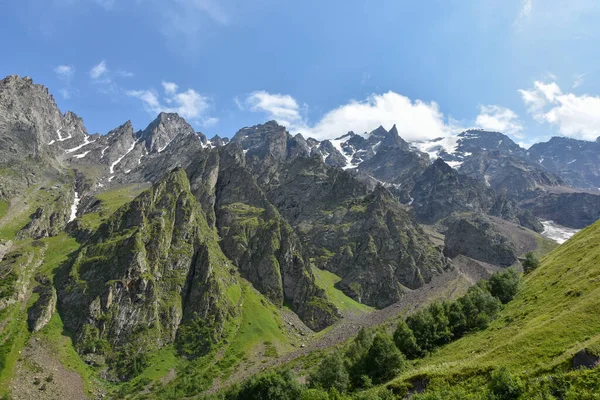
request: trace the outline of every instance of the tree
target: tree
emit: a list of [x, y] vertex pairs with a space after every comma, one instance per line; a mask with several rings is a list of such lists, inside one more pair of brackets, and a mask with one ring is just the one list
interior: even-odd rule
[[405, 363], [405, 359], [389, 336], [379, 331], [374, 337], [373, 342], [366, 355], [364, 363], [365, 370], [367, 374], [372, 380], [373, 384], [379, 384], [391, 379], [400, 373]]
[[301, 397], [304, 388], [297, 382], [292, 373], [288, 369], [281, 372], [271, 372], [253, 377], [243, 384], [237, 396], [238, 400], [252, 400], [256, 399], [273, 400], [295, 400]]
[[409, 359], [414, 359], [422, 356], [422, 352], [421, 348], [417, 345], [416, 339], [413, 332], [404, 320], [401, 320], [398, 324], [393, 337], [394, 342], [399, 350]]
[[484, 329], [487, 325], [487, 323], [493, 319], [499, 311], [501, 307], [501, 303], [499, 299], [493, 296], [486, 290], [478, 286], [473, 286], [468, 290], [466, 295], [462, 297], [458, 300], [463, 310], [466, 321], [466, 331]]
[[344, 364], [344, 360], [341, 354], [337, 350], [328, 357], [323, 360], [314, 372], [309, 377], [309, 386], [311, 387], [327, 389], [335, 388], [337, 391], [342, 393], [348, 390], [350, 382], [349, 374]]
[[359, 362], [364, 356], [370, 347], [373, 341], [374, 336], [374, 332], [371, 330], [363, 327], [359, 331], [356, 337], [350, 345], [346, 353], [346, 356], [348, 359], [349, 364], [353, 365]]
[[450, 330], [453, 334], [453, 338], [456, 339], [462, 337], [467, 330], [467, 321], [463, 309], [462, 305], [459, 301], [455, 301], [447, 304], [447, 312]]
[[435, 346], [435, 322], [430, 312], [427, 309], [419, 311], [414, 314], [407, 317], [406, 322], [409, 327], [412, 331], [415, 337], [417, 344], [422, 351], [422, 353], [432, 350]]
[[450, 326], [448, 318], [446, 311], [446, 308], [443, 303], [436, 301], [429, 306], [428, 310], [431, 315], [433, 319], [434, 324], [433, 329], [433, 340], [435, 345], [441, 345], [447, 343], [451, 340], [452, 336], [452, 332], [450, 330]]
[[519, 274], [516, 270], [510, 268], [504, 271], [495, 273], [490, 277], [489, 282], [490, 293], [504, 304], [505, 304], [512, 300], [519, 290], [521, 286], [521, 278]]
[[525, 258], [522, 264], [525, 275], [526, 274], [530, 273], [538, 267], [540, 263], [538, 258], [537, 257], [533, 252], [530, 252], [525, 255]]

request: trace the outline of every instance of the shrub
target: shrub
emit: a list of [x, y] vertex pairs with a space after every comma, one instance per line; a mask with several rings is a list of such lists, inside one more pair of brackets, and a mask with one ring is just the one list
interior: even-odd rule
[[525, 275], [531, 272], [536, 269], [539, 265], [540, 264], [539, 260], [535, 254], [531, 252], [530, 252], [525, 255], [525, 258], [522, 264]]
[[519, 290], [521, 285], [521, 278], [518, 272], [511, 268], [504, 271], [496, 273], [490, 277], [489, 282], [488, 282], [491, 295], [499, 299], [504, 304], [505, 304], [512, 300]]
[[193, 319], [181, 325], [178, 330], [175, 345], [179, 354], [191, 359], [197, 358], [207, 354], [211, 351], [213, 344], [213, 330], [210, 324], [207, 323], [196, 315]]
[[509, 370], [505, 367], [499, 369], [492, 372], [489, 387], [494, 396], [494, 399], [503, 400], [517, 400], [524, 392], [524, 386], [520, 378], [511, 374]]
[[252, 400], [256, 399], [271, 400], [295, 400], [301, 397], [303, 390], [302, 386], [297, 382], [292, 374], [288, 369], [282, 372], [271, 372], [253, 377], [243, 384], [237, 396], [238, 400]]
[[484, 321], [489, 321], [494, 318], [501, 308], [501, 303], [499, 299], [493, 296], [486, 290], [478, 286], [474, 286], [469, 289], [466, 295], [462, 297], [458, 300], [464, 313], [466, 324], [466, 331], [476, 330], [485, 328]]

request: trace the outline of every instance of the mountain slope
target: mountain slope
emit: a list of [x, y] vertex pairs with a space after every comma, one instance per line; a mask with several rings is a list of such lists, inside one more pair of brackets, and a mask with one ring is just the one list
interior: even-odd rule
[[597, 244], [600, 239], [600, 221], [578, 233], [545, 257], [538, 268], [525, 277], [525, 287], [506, 307], [499, 316], [486, 330], [472, 334], [445, 346], [431, 356], [417, 363], [417, 367], [406, 373], [400, 380], [425, 379], [439, 378], [450, 381], [458, 377], [470, 377], [503, 366], [510, 367], [513, 371], [533, 376], [569, 366], [574, 354], [585, 347], [600, 348], [600, 321], [597, 317], [600, 310], [600, 249]]

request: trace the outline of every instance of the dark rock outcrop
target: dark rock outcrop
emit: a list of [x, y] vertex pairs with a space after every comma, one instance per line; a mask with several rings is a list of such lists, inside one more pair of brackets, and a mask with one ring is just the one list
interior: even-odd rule
[[447, 230], [445, 234], [445, 239], [444, 254], [451, 258], [462, 255], [491, 264], [500, 266], [507, 267], [513, 264], [517, 261], [517, 252], [514, 244], [506, 237], [501, 234], [490, 220], [484, 216], [475, 214], [477, 215], [466, 215], [451, 217], [447, 224]]
[[545, 193], [536, 198], [525, 201], [520, 204], [522, 208], [529, 210], [538, 217], [545, 220], [551, 220], [560, 225], [572, 228], [581, 229], [591, 224], [600, 219], [600, 195], [588, 193]]
[[28, 313], [27, 321], [30, 332], [37, 332], [44, 328], [50, 320], [56, 308], [57, 296], [55, 288], [54, 288], [50, 279], [44, 275], [38, 274], [35, 279], [38, 284], [34, 289], [33, 292], [38, 294], [38, 298], [34, 304], [28, 309]]
[[573, 359], [572, 366], [574, 370], [581, 369], [590, 369], [598, 367], [600, 364], [600, 356], [588, 349], [583, 349], [574, 354]]

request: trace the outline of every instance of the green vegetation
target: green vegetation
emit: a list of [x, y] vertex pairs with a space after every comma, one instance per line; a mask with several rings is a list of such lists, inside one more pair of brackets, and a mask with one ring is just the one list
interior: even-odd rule
[[350, 377], [344, 363], [344, 358], [340, 352], [335, 351], [323, 360], [312, 374], [310, 374], [308, 382], [309, 387], [328, 390], [334, 388], [339, 392], [346, 392], [350, 386]]
[[540, 262], [536, 255], [535, 254], [530, 252], [525, 255], [525, 258], [523, 262], [522, 261], [523, 269], [525, 274], [532, 272], [534, 270], [539, 266]]
[[[504, 308], [486, 330], [474, 333], [441, 348], [430, 356], [416, 363], [416, 367], [404, 373], [396, 382], [410, 382], [418, 377], [431, 381], [431, 393], [443, 393], [445, 385], [459, 382], [460, 386], [453, 387], [454, 392], [477, 393], [481, 384], [480, 379], [490, 383], [489, 371], [504, 368], [523, 381], [526, 388], [522, 398], [529, 398], [527, 394], [547, 392], [551, 396], [539, 398], [587, 398], [591, 386], [600, 380], [598, 372], [570, 371], [572, 356], [580, 349], [600, 346], [600, 321], [596, 317], [600, 311], [600, 249], [597, 244], [600, 240], [600, 222], [583, 230], [541, 260], [540, 265], [526, 275], [524, 288]], [[568, 389], [550, 388], [558, 381], [568, 382]], [[559, 396], [553, 394], [562, 390], [563, 394]], [[495, 392], [492, 387], [484, 390]]]
[[5, 216], [7, 212], [9, 207], [9, 203], [7, 200], [1, 199], [0, 200], [0, 219], [4, 217]]
[[407, 317], [405, 321], [399, 323], [394, 334], [394, 340], [399, 349], [408, 357], [412, 359], [423, 357], [437, 348], [468, 333], [484, 329], [497, 315], [501, 308], [501, 304], [505, 304], [514, 298], [521, 286], [521, 277], [512, 268], [495, 274], [487, 281], [482, 281], [468, 290], [467, 294], [452, 302], [435, 302], [423, 309]]
[[329, 301], [330, 301], [343, 313], [366, 313], [374, 310], [374, 308], [360, 303], [349, 297], [340, 290], [335, 287], [335, 284], [342, 280], [341, 278], [333, 273], [326, 270], [323, 270], [313, 266], [312, 270], [316, 280], [317, 285], [324, 290]]
[[106, 221], [117, 209], [130, 202], [148, 187], [144, 185], [134, 184], [120, 187], [103, 192], [95, 196], [100, 202], [98, 208], [91, 213], [87, 213], [78, 218], [84, 228], [94, 230], [98, 228], [102, 222]]

